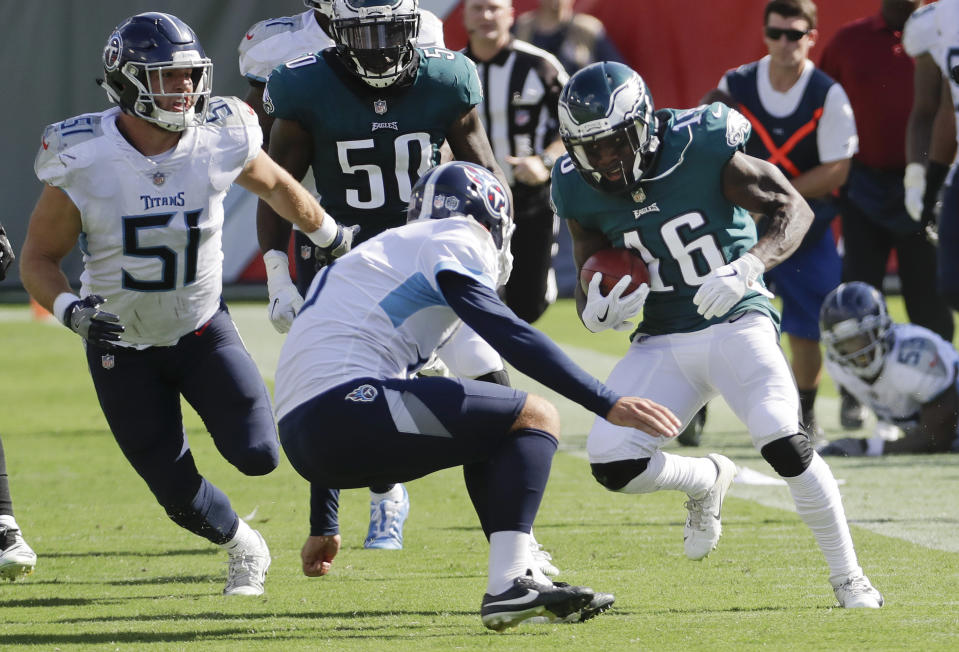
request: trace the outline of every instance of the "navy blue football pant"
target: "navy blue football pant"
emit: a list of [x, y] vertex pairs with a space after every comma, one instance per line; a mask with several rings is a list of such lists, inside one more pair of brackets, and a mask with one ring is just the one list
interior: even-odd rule
[[222, 456], [246, 475], [264, 475], [276, 468], [279, 460], [278, 440], [268, 392], [254, 363], [242, 343], [225, 305], [200, 329], [181, 338], [176, 345], [138, 350], [118, 348], [107, 349], [87, 343], [87, 361], [103, 412], [121, 450], [175, 523], [220, 545], [232, 539], [239, 521], [226, 495], [198, 473], [183, 426], [180, 402], [181, 394], [198, 413]]
[[405, 379], [359, 378], [326, 391], [295, 408], [278, 422], [281, 442], [293, 467], [316, 487], [342, 489], [409, 481], [445, 468], [464, 466], [464, 480], [486, 535], [500, 530], [530, 531], [543, 494], [557, 443], [554, 437], [544, 432], [530, 429], [509, 431], [525, 404], [526, 392], [487, 382], [436, 377]]

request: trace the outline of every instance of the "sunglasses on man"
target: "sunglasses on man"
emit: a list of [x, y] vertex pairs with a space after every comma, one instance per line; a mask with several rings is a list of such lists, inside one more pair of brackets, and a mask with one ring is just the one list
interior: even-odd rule
[[808, 34], [811, 30], [807, 29], [808, 30], [787, 29], [771, 27], [766, 26], [765, 29], [765, 34], [767, 38], [774, 41], [778, 41], [781, 36], [785, 35], [788, 41], [795, 42], [799, 41], [804, 36]]

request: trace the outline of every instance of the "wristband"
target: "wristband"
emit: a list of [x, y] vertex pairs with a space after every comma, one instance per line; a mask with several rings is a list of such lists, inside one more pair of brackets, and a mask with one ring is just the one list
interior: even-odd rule
[[325, 248], [329, 247], [335, 239], [339, 231], [337, 223], [330, 215], [326, 214], [323, 219], [318, 229], [308, 233], [304, 232], [310, 240], [320, 247]]
[[53, 315], [65, 326], [70, 328], [69, 317], [67, 310], [73, 303], [81, 300], [81, 298], [70, 292], [63, 292], [58, 295], [55, 300], [53, 306]]

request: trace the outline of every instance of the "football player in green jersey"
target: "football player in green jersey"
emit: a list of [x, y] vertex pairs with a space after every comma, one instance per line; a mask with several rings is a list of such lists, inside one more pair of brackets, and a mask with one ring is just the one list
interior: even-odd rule
[[[606, 383], [617, 391], [646, 396], [670, 408], [686, 424], [708, 400], [720, 394], [747, 427], [755, 446], [790, 488], [799, 516], [809, 525], [827, 561], [835, 594], [842, 607], [880, 607], [883, 600], [859, 567], [838, 488], [829, 466], [815, 453], [799, 422], [799, 397], [789, 367], [778, 344], [778, 316], [762, 283], [762, 273], [785, 259], [798, 246], [812, 219], [811, 209], [776, 167], [742, 152], [751, 127], [742, 115], [718, 102], [688, 110], [655, 110], [649, 90], [639, 75], [624, 65], [601, 61], [573, 75], [560, 96], [560, 132], [569, 154], [555, 163], [551, 196], [558, 215], [568, 221], [578, 268], [598, 249], [613, 246], [635, 250], [650, 270], [650, 283], [623, 297], [625, 278], [605, 297], [600, 292], [598, 274], [586, 290], [577, 287], [577, 306], [584, 324], [595, 333], [609, 328], [628, 329], [645, 300], [644, 314], [625, 356], [615, 367]], [[720, 507], [737, 470], [733, 462], [718, 453], [700, 459], [662, 452], [666, 439], [597, 419], [586, 443], [594, 477], [609, 490], [638, 494], [673, 488], [688, 494], [684, 546], [687, 557], [700, 560], [716, 547], [721, 534]], [[770, 227], [759, 240], [750, 212], [769, 216]]]

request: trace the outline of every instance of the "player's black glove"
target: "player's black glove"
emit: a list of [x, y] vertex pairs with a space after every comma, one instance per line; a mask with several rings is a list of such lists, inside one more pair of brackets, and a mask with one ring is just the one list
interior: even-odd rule
[[0, 225], [0, 281], [5, 279], [7, 268], [12, 264], [15, 259], [15, 256], [11, 245], [7, 237], [4, 229], [2, 225]]
[[926, 183], [924, 192], [920, 217], [920, 223], [928, 240], [934, 245], [938, 245], [938, 217], [941, 209], [940, 192], [950, 167], [939, 162], [930, 160], [926, 167]]
[[317, 246], [317, 269], [321, 268], [329, 264], [334, 260], [344, 255], [350, 251], [355, 238], [359, 232], [361, 227], [358, 225], [348, 226], [337, 223], [337, 234], [331, 244], [326, 247], [321, 247]]
[[860, 438], [842, 438], [831, 442], [830, 442], [816, 451], [822, 456], [860, 457], [866, 455], [867, 445], [867, 440]]
[[72, 330], [88, 341], [103, 347], [111, 348], [114, 342], [119, 341], [121, 336], [125, 329], [123, 325], [119, 323], [119, 317], [114, 314], [100, 310], [99, 306], [107, 301], [99, 295], [89, 295], [83, 299], [69, 304], [65, 311], [63, 322]]

